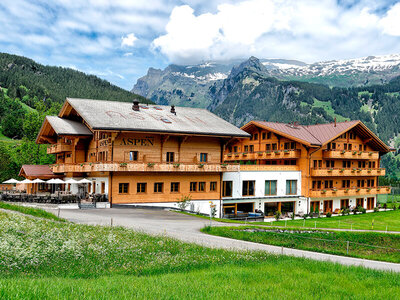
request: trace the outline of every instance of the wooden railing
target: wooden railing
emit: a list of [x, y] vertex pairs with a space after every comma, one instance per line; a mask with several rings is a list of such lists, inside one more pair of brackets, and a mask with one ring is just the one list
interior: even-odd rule
[[244, 152], [228, 153], [224, 155], [224, 160], [227, 161], [244, 160], [277, 159], [295, 159], [300, 158], [301, 152], [300, 150], [273, 150], [269, 151], [246, 152]]
[[381, 186], [379, 187], [366, 187], [338, 188], [321, 189], [315, 190], [310, 190], [310, 197], [339, 197], [363, 195], [387, 194], [391, 193], [391, 188], [387, 186]]
[[240, 165], [240, 171], [300, 171], [300, 167], [296, 165]]
[[335, 159], [362, 159], [375, 160], [379, 159], [379, 152], [375, 151], [363, 151], [343, 150], [324, 150], [323, 152], [323, 156], [324, 158]]
[[364, 169], [358, 168], [318, 168], [314, 169], [315, 168], [311, 169], [311, 176], [317, 176], [321, 177], [336, 176], [340, 177], [341, 176], [383, 176], [387, 173], [386, 172], [384, 168], [362, 168]]
[[55, 144], [48, 146], [47, 150], [47, 154], [52, 154], [64, 152], [69, 152], [73, 151], [73, 145], [69, 144]]
[[218, 164], [200, 163], [196, 164], [178, 163], [143, 163], [121, 162], [98, 162], [94, 163], [62, 164], [55, 164], [51, 166], [53, 173], [78, 172], [154, 172], [224, 172], [228, 171], [233, 172], [239, 171], [239, 164]]

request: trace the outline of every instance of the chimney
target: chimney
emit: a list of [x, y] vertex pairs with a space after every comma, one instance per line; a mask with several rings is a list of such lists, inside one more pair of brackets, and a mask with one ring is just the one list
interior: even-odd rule
[[139, 101], [138, 100], [134, 100], [133, 102], [132, 109], [134, 111], [139, 111]]
[[334, 119], [334, 127], [336, 127], [336, 116]]
[[173, 105], [171, 105], [171, 108], [170, 112], [176, 115], [176, 113], [175, 106]]

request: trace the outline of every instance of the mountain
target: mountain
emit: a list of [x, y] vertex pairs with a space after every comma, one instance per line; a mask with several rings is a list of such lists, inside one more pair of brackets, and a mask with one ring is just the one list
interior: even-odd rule
[[32, 97], [35, 96], [41, 99], [50, 99], [57, 102], [63, 102], [66, 97], [92, 98], [95, 99], [113, 99], [121, 101], [131, 101], [135, 98], [139, 98], [142, 103], [147, 101], [144, 97], [133, 94], [93, 75], [89, 75], [82, 72], [67, 68], [52, 66], [45, 66], [25, 57], [4, 53], [0, 53], [0, 87], [4, 87], [8, 89], [8, 96], [13, 98], [18, 97], [22, 99], [20, 94], [22, 86], [28, 89]]
[[[214, 100], [212, 95], [220, 89], [225, 79], [235, 74], [231, 74], [242, 64], [257, 58], [253, 57], [248, 60], [238, 60], [223, 62], [208, 62], [196, 65], [185, 66], [171, 65], [163, 70], [150, 68], [145, 76], [141, 77], [133, 87], [132, 92], [146, 97], [159, 104], [171, 104], [196, 107], [208, 107]], [[337, 87], [345, 87], [364, 86], [387, 83], [392, 79], [400, 75], [400, 54], [380, 56], [372, 56], [356, 59], [326, 61], [309, 64], [296, 60], [274, 59], [256, 59], [263, 65], [257, 67], [262, 75], [288, 81], [300, 81], [325, 84]]]

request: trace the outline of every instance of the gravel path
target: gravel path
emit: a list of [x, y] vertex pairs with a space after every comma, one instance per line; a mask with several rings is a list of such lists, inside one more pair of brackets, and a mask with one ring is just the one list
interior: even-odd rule
[[[227, 238], [209, 235], [200, 232], [200, 229], [210, 224], [209, 220], [204, 219], [168, 211], [155, 209], [143, 209], [113, 208], [111, 209], [99, 209], [81, 210], [69, 209], [61, 210], [60, 217], [64, 218], [76, 223], [109, 226], [122, 226], [151, 234], [170, 236], [185, 242], [194, 243], [209, 247], [239, 250], [251, 250], [266, 251], [271, 253], [288, 255], [313, 259], [323, 261], [327, 261], [345, 265], [360, 266], [378, 270], [400, 272], [400, 264], [340, 256], [294, 249], [255, 243]], [[229, 224], [212, 221], [212, 226], [233, 226], [236, 224]], [[51, 212], [58, 213], [53, 209], [46, 209]]]

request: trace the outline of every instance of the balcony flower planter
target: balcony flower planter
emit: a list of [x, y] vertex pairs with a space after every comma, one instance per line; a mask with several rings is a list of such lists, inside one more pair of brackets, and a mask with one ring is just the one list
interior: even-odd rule
[[354, 168], [353, 167], [352, 172], [354, 172], [358, 169]]
[[228, 153], [227, 156], [230, 157], [232, 156], [232, 153]]
[[83, 167], [84, 165], [85, 164], [81, 163], [80, 166]]
[[180, 164], [181, 163], [174, 163], [173, 166], [175, 168], [179, 168]]
[[345, 154], [345, 152], [347, 151], [343, 150], [342, 149], [341, 154]]
[[337, 192], [337, 189], [333, 188], [335, 189], [332, 189], [332, 192], [335, 193]]
[[386, 190], [389, 191], [390, 189], [391, 188], [387, 187]]
[[151, 168], [154, 167], [155, 163], [147, 163], [147, 166]]
[[349, 191], [348, 187], [347, 190], [346, 188], [344, 192], [346, 193], [350, 192]]
[[263, 152], [260, 151], [256, 153], [259, 154], [257, 155], [262, 156]]
[[377, 172], [379, 173], [383, 170], [380, 169], [378, 169]]
[[357, 169], [357, 172], [361, 172], [363, 170], [361, 169]]
[[226, 168], [227, 166], [227, 164], [221, 164], [221, 168]]
[[127, 163], [120, 163], [120, 167], [127, 167]]
[[371, 188], [368, 188], [367, 191], [370, 192], [371, 190]]
[[271, 155], [271, 151], [266, 151], [267, 156], [268, 155]]
[[373, 152], [369, 152], [369, 156], [372, 156], [373, 154]]
[[275, 150], [274, 152], [275, 154], [279, 154], [279, 150]]
[[360, 151], [359, 150], [358, 155], [360, 155], [364, 152]]
[[289, 154], [289, 150], [284, 150], [285, 155], [286, 154]]
[[238, 153], [233, 154], [237, 157], [241, 154]]
[[324, 190], [321, 191], [321, 194], [325, 194], [326, 192], [325, 188]]
[[198, 166], [199, 168], [203, 168], [204, 166], [204, 164], [199, 164]]
[[377, 191], [380, 191], [380, 188], [377, 188]]
[[373, 171], [370, 169], [368, 169], [368, 173], [371, 173]]
[[344, 171], [343, 167], [340, 171], [342, 174]]
[[360, 188], [358, 188], [357, 187], [356, 192], [359, 192], [360, 190]]
[[333, 168], [331, 168], [327, 170], [329, 171], [327, 172], [331, 173], [333, 170]]
[[242, 154], [243, 156], [247, 156], [248, 153], [247, 152], [243, 152]]
[[355, 155], [357, 154], [357, 151], [353, 151], [352, 154]]

